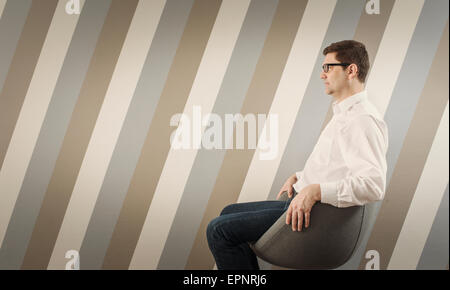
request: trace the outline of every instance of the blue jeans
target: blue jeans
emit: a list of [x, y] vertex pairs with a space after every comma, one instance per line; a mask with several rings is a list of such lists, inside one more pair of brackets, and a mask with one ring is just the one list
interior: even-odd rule
[[225, 207], [222, 211], [219, 217], [212, 220], [208, 225], [206, 233], [209, 247], [214, 257], [219, 270], [228, 270], [247, 269], [258, 270], [259, 268], [256, 256], [248, 245], [248, 242], [254, 243], [265, 233], [288, 208], [292, 198], [286, 201], [265, 201], [242, 203], [232, 204]]

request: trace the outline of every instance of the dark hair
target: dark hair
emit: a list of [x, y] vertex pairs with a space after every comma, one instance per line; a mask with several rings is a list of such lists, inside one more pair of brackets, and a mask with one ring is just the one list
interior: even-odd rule
[[367, 51], [364, 44], [353, 40], [345, 40], [339, 42], [333, 43], [324, 49], [323, 55], [327, 55], [328, 53], [332, 53], [336, 52], [336, 59], [341, 62], [344, 63], [356, 64], [358, 68], [358, 79], [364, 84], [370, 67], [370, 63]]

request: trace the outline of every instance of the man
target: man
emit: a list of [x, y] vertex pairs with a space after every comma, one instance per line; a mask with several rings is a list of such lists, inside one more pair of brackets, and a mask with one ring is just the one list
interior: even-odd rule
[[[333, 117], [322, 132], [302, 171], [297, 172], [287, 179], [278, 194], [276, 201], [265, 201], [234, 204], [225, 207], [219, 216], [210, 222], [207, 229], [208, 244], [217, 264], [218, 269], [259, 269], [256, 257], [247, 242], [256, 242], [287, 209], [286, 223], [291, 225], [293, 231], [301, 231], [303, 227], [310, 227], [310, 211], [316, 202], [328, 203], [336, 207], [346, 207], [364, 204], [384, 199], [387, 166], [386, 161], [386, 154], [388, 146], [388, 134], [387, 127], [381, 115], [368, 99], [365, 84], [370, 65], [365, 45], [356, 41], [346, 40], [329, 45], [323, 52], [325, 56], [320, 77], [324, 82], [326, 94], [333, 96]], [[278, 201], [284, 191], [288, 191], [289, 201]]]

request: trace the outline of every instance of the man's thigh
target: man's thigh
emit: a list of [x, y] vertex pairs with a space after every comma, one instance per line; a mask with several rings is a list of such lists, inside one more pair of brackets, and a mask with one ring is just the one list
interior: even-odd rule
[[222, 237], [228, 242], [233, 245], [249, 242], [255, 242], [266, 232], [285, 211], [284, 205], [278, 207], [242, 212], [225, 214], [214, 219], [209, 226], [216, 231], [220, 231]]
[[221, 215], [236, 213], [250, 212], [257, 211], [273, 209], [280, 210], [286, 210], [288, 207], [291, 200], [290, 198], [288, 201], [261, 201], [255, 202], [237, 203], [229, 205], [224, 208], [220, 214]]

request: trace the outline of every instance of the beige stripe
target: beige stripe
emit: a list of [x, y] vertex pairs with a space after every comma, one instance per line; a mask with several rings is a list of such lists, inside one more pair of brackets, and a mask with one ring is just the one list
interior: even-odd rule
[[[65, 4], [59, 3], [53, 20], [51, 24], [36, 67], [11, 139], [9, 149], [6, 154], [4, 162], [0, 172], [0, 190], [1, 194], [0, 211], [0, 245], [3, 240], [9, 220], [13, 211], [19, 192], [22, 183], [35, 145], [50, 101], [60, 72], [74, 31], [78, 20], [78, 14], [68, 18], [65, 12]], [[79, 3], [84, 5], [84, 0]]]
[[[361, 17], [355, 33], [354, 40], [362, 42], [365, 45], [368, 52], [371, 68], [378, 51], [386, 26], [391, 14], [395, 0], [384, 0], [380, 8], [380, 14], [371, 14], [363, 13]], [[331, 107], [332, 101], [331, 103], [321, 130], [322, 131], [331, 119], [333, 115], [332, 106]], [[368, 76], [371, 74], [369, 69]], [[366, 77], [366, 82], [368, 79]]]
[[140, 1], [137, 8], [113, 75], [101, 109], [74, 188], [50, 261], [48, 269], [64, 269], [66, 261], [65, 252], [71, 249], [79, 250], [88, 225], [89, 219], [93, 211], [98, 194], [130, 103], [132, 98], [154, 35], [166, 1], [162, 0], [153, 1]]
[[97, 43], [95, 51], [75, 108], [56, 163], [54, 171], [47, 189], [29, 244], [21, 269], [46, 269], [48, 264], [72, 191], [87, 147], [116, 64], [137, 5], [139, 0], [122, 1], [118, 0], [113, 0]]
[[218, 12], [221, 4], [221, 0], [196, 0], [193, 6], [170, 71], [147, 136], [126, 197], [106, 254], [104, 262], [104, 268], [128, 268], [150, 205], [170, 147], [170, 135], [173, 129], [170, 125], [171, 116], [182, 111], [185, 105], [194, 80], [203, 54]]
[[[440, 123], [444, 122], [443, 128], [438, 128], [444, 107], [448, 102], [448, 26], [447, 26], [431, 68], [430, 72], [408, 132], [390, 184], [387, 202], [383, 203], [369, 244], [383, 254], [383, 261], [387, 264], [394, 247], [397, 251], [397, 255], [392, 262], [392, 268], [408, 268], [415, 269], [444, 192], [448, 182], [448, 117], [445, 112]], [[383, 239], [387, 235], [394, 238], [400, 232], [399, 240], [396, 246], [396, 239]], [[403, 220], [408, 211], [409, 220]], [[442, 137], [438, 134], [441, 130], [445, 130]]]
[[416, 191], [398, 239], [388, 266], [388, 270], [395, 269], [403, 269], [412, 270], [416, 269], [418, 263], [438, 209], [446, 187], [448, 183], [449, 169], [449, 164], [448, 160], [449, 156], [449, 121], [448, 102], [433, 144], [426, 162], [423, 173], [418, 184]]
[[[277, 88], [304, 11], [308, 1], [291, 1], [281, 0], [278, 6], [257, 66], [240, 113], [244, 116], [252, 113], [257, 120], [257, 114], [267, 114], [274, 97]], [[187, 269], [207, 269], [212, 267], [214, 263], [213, 257], [209, 254], [209, 250], [205, 235], [207, 224], [220, 213], [221, 209], [228, 204], [236, 202], [255, 149], [244, 149], [242, 150], [228, 150], [226, 154], [205, 211], [186, 265]], [[250, 132], [244, 136], [251, 136]], [[248, 144], [248, 140], [244, 143]]]
[[279, 121], [279, 153], [274, 160], [262, 160], [259, 158], [260, 150], [256, 149], [239, 197], [238, 202], [244, 202], [258, 200], [264, 200], [268, 197], [272, 182], [278, 168], [299, 108], [301, 104], [313, 70], [313, 67], [319, 54], [319, 51], [336, 5], [336, 1], [324, 0], [308, 1], [307, 6], [298, 31], [271, 108], [268, 114], [273, 114], [278, 115]]
[[[158, 263], [179, 203], [197, 153], [197, 149], [187, 150], [176, 150], [171, 148], [159, 181], [135, 251], [133, 257], [130, 268], [135, 269], [155, 269]], [[229, 62], [250, 2], [250, 0], [226, 0], [222, 5], [212, 32], [189, 97], [183, 112], [188, 116], [193, 116], [193, 106], [200, 106], [203, 114], [210, 113], [213, 107]], [[172, 181], [176, 178], [177, 182]]]
[[4, 8], [6, 4], [7, 0], [0, 0], [0, 18], [2, 17]]

